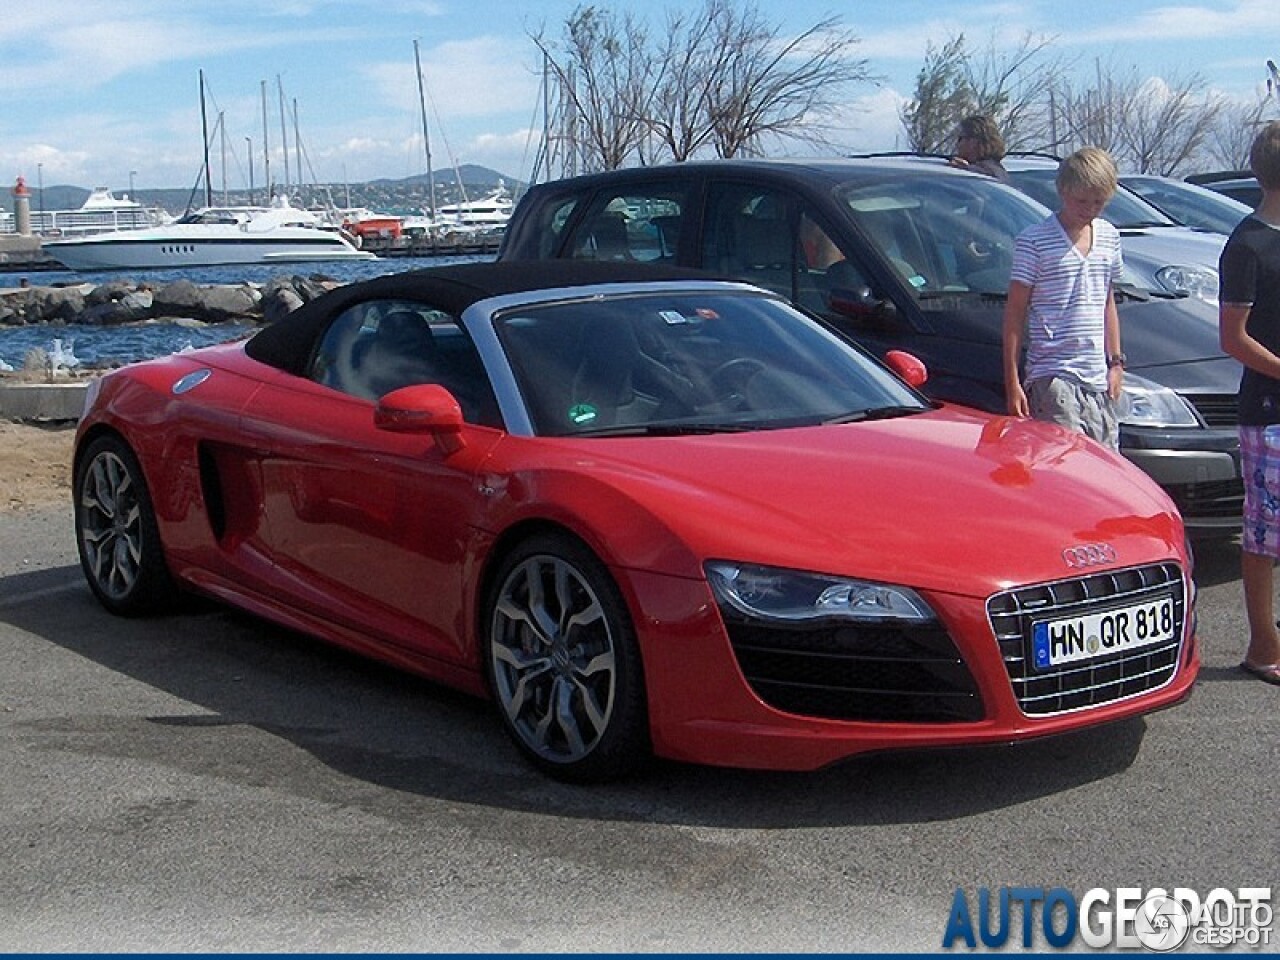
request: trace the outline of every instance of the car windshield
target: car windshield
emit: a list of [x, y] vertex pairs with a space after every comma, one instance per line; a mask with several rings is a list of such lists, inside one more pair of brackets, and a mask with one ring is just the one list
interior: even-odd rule
[[[1102, 212], [1102, 217], [1120, 229], [1133, 229], [1155, 226], [1159, 227], [1178, 226], [1175, 222], [1161, 211], [1125, 188], [1117, 190]], [[1057, 192], [1056, 169], [1034, 169], [1009, 171], [1012, 184], [1052, 210], [1057, 210], [1060, 204]]]
[[495, 328], [538, 436], [670, 435], [753, 430], [902, 416], [928, 409], [927, 401], [862, 352], [778, 299], [748, 292], [663, 292], [572, 299], [505, 310], [494, 317]]
[[1185, 225], [1228, 235], [1251, 210], [1248, 206], [1222, 194], [1191, 184], [1154, 178], [1139, 177], [1131, 179], [1124, 178], [1123, 182], [1133, 190], [1174, 218]]
[[874, 184], [848, 183], [838, 192], [860, 230], [921, 298], [947, 294], [977, 293], [1002, 295], [1007, 291], [1015, 239], [1022, 230], [1043, 220], [1048, 211], [1017, 191], [984, 177], [927, 177], [909, 175], [879, 179]]

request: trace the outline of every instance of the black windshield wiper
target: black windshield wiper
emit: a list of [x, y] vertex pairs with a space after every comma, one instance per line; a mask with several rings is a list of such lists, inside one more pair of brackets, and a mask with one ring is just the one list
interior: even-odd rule
[[749, 423], [661, 423], [620, 425], [577, 431], [564, 435], [575, 437], [671, 436], [706, 435], [721, 433], [731, 433], [746, 432], [763, 429], [762, 425], [756, 421]]
[[888, 419], [917, 414], [926, 411], [927, 407], [907, 405], [898, 405], [873, 408], [851, 412], [824, 420], [824, 424], [839, 424]]

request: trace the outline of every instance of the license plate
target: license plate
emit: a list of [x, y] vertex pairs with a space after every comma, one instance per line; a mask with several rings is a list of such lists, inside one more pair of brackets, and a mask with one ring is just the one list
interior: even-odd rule
[[1088, 660], [1168, 641], [1174, 638], [1177, 624], [1172, 597], [1167, 596], [1143, 603], [1076, 617], [1039, 621], [1033, 624], [1032, 640], [1034, 664], [1037, 669], [1043, 670], [1069, 663]]

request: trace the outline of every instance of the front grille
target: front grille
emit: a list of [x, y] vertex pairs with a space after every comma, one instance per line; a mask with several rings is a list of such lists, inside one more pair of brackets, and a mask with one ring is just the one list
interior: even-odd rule
[[1193, 407], [1208, 427], [1235, 427], [1238, 423], [1238, 399], [1236, 394], [1199, 394], [1190, 393], [1182, 395]]
[[[1019, 706], [1028, 716], [1045, 716], [1122, 700], [1166, 685], [1176, 672], [1186, 617], [1186, 599], [1180, 567], [1174, 562], [1129, 568], [1003, 592], [988, 600], [988, 614]], [[1038, 670], [1033, 664], [1032, 643], [1034, 622], [1090, 614], [1151, 601], [1164, 596], [1172, 596], [1174, 613], [1173, 640]]]
[[789, 626], [748, 621], [726, 613], [726, 626], [737, 661], [752, 690], [768, 705], [787, 712], [817, 718], [860, 721], [955, 722], [981, 720], [984, 715], [983, 705], [974, 680], [947, 632], [938, 624], [922, 626], [829, 624]]
[[1175, 503], [1181, 515], [1188, 520], [1205, 519], [1239, 519], [1243, 513], [1244, 493], [1243, 481], [1239, 478], [1227, 480], [1169, 485], [1164, 488]]

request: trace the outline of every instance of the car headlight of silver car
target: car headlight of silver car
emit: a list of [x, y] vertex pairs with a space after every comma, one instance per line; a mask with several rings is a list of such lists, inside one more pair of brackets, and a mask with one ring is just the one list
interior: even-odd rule
[[1159, 427], [1198, 427], [1200, 423], [1191, 407], [1184, 398], [1169, 388], [1133, 374], [1125, 372], [1122, 393], [1117, 409], [1117, 417], [1121, 423], [1136, 426]]
[[1217, 271], [1207, 267], [1180, 265], [1168, 265], [1155, 272], [1155, 280], [1166, 290], [1172, 293], [1183, 294], [1214, 304], [1218, 303], [1219, 289], [1219, 276]]
[[907, 587], [765, 566], [724, 561], [708, 561], [704, 567], [719, 605], [749, 618], [775, 622], [798, 622], [833, 618], [863, 622], [908, 621], [921, 623], [936, 621], [935, 613], [916, 592]]

